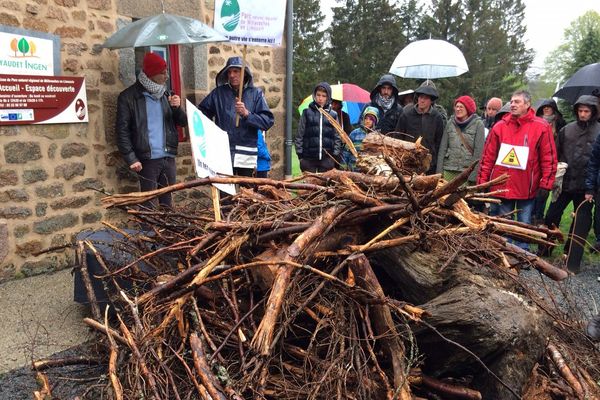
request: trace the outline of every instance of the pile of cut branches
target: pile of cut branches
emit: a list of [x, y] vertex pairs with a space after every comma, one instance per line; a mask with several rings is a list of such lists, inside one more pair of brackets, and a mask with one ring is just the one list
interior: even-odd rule
[[[507, 178], [469, 188], [464, 185], [475, 164], [448, 183], [435, 176], [416, 175], [428, 168], [410, 145], [374, 138], [381, 142], [370, 150], [387, 168], [376, 168], [389, 173], [378, 176], [336, 170], [285, 181], [238, 177], [213, 177], [182, 183], [158, 191], [109, 196], [102, 200], [106, 207], [124, 207], [145, 229], [136, 234], [109, 226], [123, 238], [117, 250], [130, 252], [133, 262], [117, 263], [90, 241], [79, 242], [80, 265], [93, 316], [84, 321], [96, 331], [106, 351], [107, 377], [106, 390], [113, 399], [409, 399], [417, 397], [478, 399], [482, 394], [469, 386], [468, 381], [451, 383], [429, 377], [420, 371], [423, 361], [412, 327], [427, 323], [427, 311], [387, 294], [379, 271], [372, 267], [370, 255], [385, 249], [406, 246], [429, 249], [447, 245], [450, 239], [481, 242], [477, 250], [456, 251], [474, 265], [495, 269], [497, 273], [512, 276], [523, 266], [532, 267], [555, 280], [565, 279], [568, 273], [507, 242], [506, 237], [553, 247], [561, 233], [472, 212], [465, 200], [486, 200], [488, 187]], [[215, 221], [213, 209], [200, 212], [141, 209], [137, 206], [163, 193], [215, 184], [239, 184], [238, 194], [223, 199], [220, 220]], [[98, 301], [90, 280], [99, 279], [105, 283], [109, 307]], [[92, 278], [88, 273], [84, 253], [93, 253], [103, 272]]]

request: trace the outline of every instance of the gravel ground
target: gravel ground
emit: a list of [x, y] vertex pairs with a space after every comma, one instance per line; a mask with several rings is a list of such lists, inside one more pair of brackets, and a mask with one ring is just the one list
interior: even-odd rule
[[533, 286], [538, 292], [548, 299], [554, 297], [558, 306], [563, 311], [573, 317], [579, 314], [582, 319], [587, 320], [594, 315], [600, 313], [600, 265], [594, 264], [583, 264], [579, 273], [575, 275], [571, 274], [564, 282], [555, 282], [533, 269], [521, 271], [521, 275], [525, 281]]

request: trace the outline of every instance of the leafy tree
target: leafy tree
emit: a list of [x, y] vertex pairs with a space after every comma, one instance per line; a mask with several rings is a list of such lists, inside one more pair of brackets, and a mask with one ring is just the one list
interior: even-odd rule
[[440, 103], [447, 108], [451, 106], [453, 99], [463, 94], [470, 94], [481, 106], [491, 97], [501, 97], [506, 100], [513, 91], [523, 86], [526, 80], [525, 73], [533, 58], [532, 51], [525, 46], [524, 3], [520, 0], [432, 0], [428, 15], [423, 23], [432, 38], [445, 40], [456, 45], [463, 53], [469, 67], [469, 72], [457, 78], [448, 78], [435, 81], [441, 96]]
[[[324, 17], [320, 9], [320, 4], [319, 0], [295, 0], [293, 14], [294, 19], [293, 46], [294, 51], [293, 60], [293, 104], [296, 108], [307, 95], [311, 93], [315, 84], [322, 80], [322, 60], [325, 46], [324, 39], [325, 33], [321, 29], [322, 24]], [[296, 120], [298, 113], [295, 113]]]
[[[339, 81], [353, 82], [366, 89], [374, 87], [380, 76], [388, 71], [397, 53], [403, 48], [406, 43], [405, 34], [406, 28], [402, 22], [402, 17], [395, 5], [386, 0], [344, 0], [343, 6], [333, 7], [334, 16], [332, 24], [328, 30], [330, 42], [329, 56], [332, 69], [328, 78], [333, 84]], [[407, 8], [404, 16], [405, 20], [411, 18]], [[415, 2], [412, 9], [417, 10]]]
[[600, 39], [600, 14], [595, 11], [589, 11], [584, 14], [572, 22], [569, 27], [565, 29], [563, 37], [563, 43], [553, 50], [545, 60], [546, 68], [544, 79], [554, 82], [563, 83], [575, 72], [583, 66], [591, 63], [600, 61], [600, 46], [597, 44]]

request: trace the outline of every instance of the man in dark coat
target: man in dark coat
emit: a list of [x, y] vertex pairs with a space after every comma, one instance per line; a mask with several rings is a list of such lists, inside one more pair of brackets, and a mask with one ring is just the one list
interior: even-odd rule
[[437, 111], [433, 105], [435, 101], [439, 96], [437, 90], [431, 81], [426, 81], [415, 90], [416, 103], [405, 108], [404, 112], [399, 119], [395, 129], [399, 139], [412, 141], [416, 141], [418, 137], [423, 137], [422, 143], [430, 152], [432, 156], [432, 161], [428, 173], [435, 173], [439, 149], [444, 129], [444, 120], [441, 114]]
[[390, 74], [386, 74], [380, 78], [375, 88], [372, 90], [370, 95], [371, 101], [368, 106], [376, 107], [379, 111], [380, 118], [375, 129], [384, 134], [394, 131], [398, 121], [403, 112], [402, 106], [398, 103], [398, 93], [399, 91], [394, 76]]
[[[252, 176], [256, 167], [258, 150], [257, 145], [259, 130], [266, 131], [274, 125], [274, 117], [267, 104], [262, 91], [253, 85], [253, 77], [249, 68], [245, 66], [242, 100], [238, 98], [241, 81], [241, 71], [243, 64], [241, 57], [234, 56], [229, 58], [225, 66], [216, 76], [216, 87], [201, 102], [198, 107], [207, 117], [214, 118], [215, 123], [229, 135], [229, 143], [234, 174], [242, 176]], [[239, 122], [236, 127], [236, 119], [239, 115]]]
[[[178, 143], [178, 135], [177, 126], [183, 127], [187, 125], [187, 116], [181, 107], [181, 100], [178, 96], [167, 91], [166, 84], [168, 77], [167, 64], [160, 56], [154, 53], [148, 53], [144, 56], [142, 69], [135, 83], [120, 93], [117, 102], [116, 132], [118, 148], [129, 168], [138, 173], [141, 191], [149, 191], [174, 184], [176, 177], [175, 157], [177, 153]], [[158, 198], [159, 204], [163, 206], [172, 206], [171, 194], [167, 193]], [[154, 206], [151, 201], [147, 206]]]
[[[595, 96], [585, 95], [579, 98], [573, 107], [577, 120], [568, 124], [559, 131], [556, 144], [559, 161], [567, 163], [568, 167], [562, 181], [562, 190], [556, 201], [550, 205], [545, 218], [545, 224], [559, 226], [564, 210], [571, 201], [575, 210], [587, 197], [586, 193], [590, 194], [589, 198], [592, 199], [597, 188], [593, 183], [588, 191], [586, 179], [586, 171], [589, 175], [588, 161], [593, 165], [593, 152], [596, 148], [595, 144], [600, 133], [600, 125], [597, 120], [598, 110], [598, 101]], [[587, 202], [580, 207], [592, 207], [592, 203]], [[600, 155], [600, 147], [597, 151]], [[571, 223], [570, 233], [573, 227]]]

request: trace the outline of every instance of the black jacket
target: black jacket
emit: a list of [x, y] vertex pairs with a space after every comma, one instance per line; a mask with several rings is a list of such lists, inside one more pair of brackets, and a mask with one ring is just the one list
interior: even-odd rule
[[[327, 152], [332, 156], [336, 156], [340, 155], [342, 146], [341, 138], [331, 123], [321, 114], [315, 101], [312, 101], [309, 105], [303, 112], [300, 121], [295, 139], [295, 148], [299, 159], [304, 159], [321, 160], [328, 157]], [[330, 108], [331, 96], [331, 89], [329, 84], [322, 82], [317, 85], [313, 91], [313, 98], [316, 91], [319, 87], [323, 88], [327, 91], [328, 97], [327, 101], [323, 108], [333, 119], [337, 119], [337, 113]]]
[[442, 138], [444, 129], [444, 122], [441, 114], [432, 106], [429, 112], [422, 114], [417, 111], [417, 105], [415, 104], [406, 108], [400, 117], [396, 126], [396, 131], [410, 135], [410, 137], [402, 135], [397, 138], [414, 142], [417, 138], [423, 136], [422, 145], [426, 147], [430, 152], [432, 156], [432, 165], [430, 166], [429, 173], [435, 173], [437, 164], [438, 152]]
[[[121, 92], [118, 97], [117, 104], [116, 131], [118, 148], [128, 165], [151, 158], [151, 153], [147, 127], [147, 119], [145, 97], [143, 93], [146, 89], [137, 81], [133, 85]], [[169, 105], [166, 92], [161, 99], [163, 114], [166, 152], [173, 155], [177, 155], [178, 139], [178, 132], [176, 126], [187, 127], [187, 116], [181, 107], [174, 108]]]
[[[385, 134], [394, 131], [398, 121], [403, 112], [403, 108], [398, 101], [398, 94], [399, 92], [393, 75], [387, 74], [380, 78], [375, 88], [370, 93], [371, 102], [365, 106], [365, 108], [369, 106], [376, 107], [379, 111], [379, 118], [375, 129]], [[391, 85], [393, 92], [392, 97], [394, 101], [391, 107], [386, 111], [378, 104], [376, 100], [380, 90], [383, 85]]]

